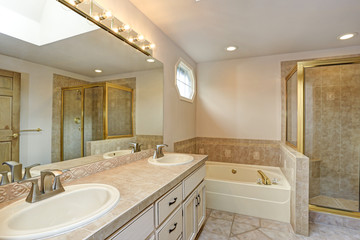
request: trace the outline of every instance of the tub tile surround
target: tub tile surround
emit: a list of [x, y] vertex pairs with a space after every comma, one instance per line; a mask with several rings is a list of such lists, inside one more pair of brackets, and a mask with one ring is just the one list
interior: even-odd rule
[[303, 235], [308, 236], [309, 232], [309, 207], [308, 209], [309, 201], [309, 158], [293, 149], [285, 144], [280, 144], [281, 150], [281, 157], [284, 164], [281, 168], [284, 174], [288, 180], [291, 187], [290, 215], [290, 222], [295, 232], [295, 233]]
[[259, 218], [215, 210], [207, 209], [207, 218], [202, 232], [198, 236], [197, 240], [276, 240], [340, 240], [338, 239], [347, 240], [351, 240], [360, 239], [360, 231], [340, 226], [332, 226], [314, 223], [310, 224], [311, 233], [309, 237], [299, 235], [295, 234], [290, 225], [290, 224]]
[[[203, 155], [194, 155], [194, 161], [190, 163], [173, 167], [165, 167], [152, 165], [148, 163], [147, 159], [152, 155], [153, 151], [148, 150], [142, 152], [110, 159], [75, 168], [65, 173], [62, 180], [66, 189], [68, 185], [88, 183], [101, 183], [111, 185], [115, 187], [119, 190], [121, 197], [118, 204], [109, 212], [95, 221], [67, 233], [46, 239], [60, 240], [61, 239], [104, 239], [150, 205], [156, 200], [175, 186], [194, 170], [203, 165], [207, 157]], [[28, 186], [24, 184], [10, 184], [0, 188], [1, 190], [5, 188], [10, 191], [15, 191], [18, 186]], [[4, 201], [0, 204], [0, 208], [6, 206], [19, 199], [19, 197], [11, 201]], [[26, 191], [22, 191], [21, 197], [25, 197]]]
[[280, 167], [281, 165], [279, 141], [267, 140], [253, 140], [243, 139], [221, 138], [196, 137], [194, 138], [174, 143], [174, 152], [204, 154], [208, 155], [208, 161], [227, 162], [245, 164], [251, 164], [271, 166]]

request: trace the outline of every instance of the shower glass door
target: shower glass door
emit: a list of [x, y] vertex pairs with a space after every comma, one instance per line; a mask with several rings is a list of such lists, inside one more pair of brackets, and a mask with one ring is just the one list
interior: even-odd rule
[[82, 101], [83, 90], [81, 87], [76, 89], [62, 90], [62, 142], [61, 161], [82, 157], [83, 148], [81, 143], [83, 138], [82, 131], [83, 126], [82, 115], [82, 111], [83, 99]]
[[304, 154], [310, 158], [310, 204], [324, 207], [344, 210], [349, 211], [359, 211], [359, 171], [360, 149], [360, 64], [346, 62], [346, 64], [334, 62], [330, 64], [322, 64], [304, 68]]

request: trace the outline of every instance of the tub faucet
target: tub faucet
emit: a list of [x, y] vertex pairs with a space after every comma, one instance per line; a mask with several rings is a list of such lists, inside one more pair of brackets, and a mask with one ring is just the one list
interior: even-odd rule
[[257, 171], [261, 177], [262, 183], [265, 185], [270, 185], [272, 184], [271, 181], [262, 170], [259, 170]]
[[154, 152], [153, 159], [155, 159], [160, 158], [164, 156], [163, 149], [164, 147], [168, 147], [168, 145], [166, 144], [159, 144], [161, 145], [156, 145], [156, 150]]
[[[63, 171], [58, 169], [48, 169], [40, 172], [40, 189], [38, 185], [39, 180], [37, 177], [31, 178], [24, 180], [18, 182], [21, 183], [31, 182], [32, 184], [30, 191], [26, 199], [26, 202], [33, 203], [43, 200], [58, 194], [65, 191], [65, 190], [62, 185], [60, 179], [60, 177], [66, 170]], [[48, 177], [53, 177], [53, 181], [49, 181]]]
[[22, 164], [14, 161], [6, 161], [1, 164], [9, 166], [11, 175], [11, 182], [15, 182], [21, 180], [22, 178]]
[[143, 145], [136, 142], [133, 143], [130, 143], [130, 144], [132, 147], [132, 152], [130, 153], [134, 153], [142, 151], [141, 150], [141, 148], [139, 148]]

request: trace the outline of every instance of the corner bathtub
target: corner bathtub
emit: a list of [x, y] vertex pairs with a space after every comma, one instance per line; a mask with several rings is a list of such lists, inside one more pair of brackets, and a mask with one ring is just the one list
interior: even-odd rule
[[[205, 180], [206, 186], [206, 195], [207, 207], [214, 209], [242, 214], [285, 222], [290, 222], [290, 185], [278, 167], [263, 166], [257, 165], [236, 164], [217, 162], [208, 162], [206, 164], [206, 176]], [[275, 177], [278, 181], [278, 185], [260, 185], [256, 183], [260, 176], [256, 170], [262, 170], [272, 181]], [[236, 174], [232, 173], [235, 168]]]

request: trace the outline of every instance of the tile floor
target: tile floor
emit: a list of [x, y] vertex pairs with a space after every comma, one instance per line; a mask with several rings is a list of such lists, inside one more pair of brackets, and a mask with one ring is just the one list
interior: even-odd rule
[[358, 211], [359, 205], [358, 201], [350, 200], [347, 199], [330, 197], [322, 195], [320, 195], [309, 199], [310, 203], [311, 204], [321, 206], [334, 208], [347, 210], [352, 211]]
[[207, 209], [207, 217], [204, 228], [198, 237], [198, 240], [360, 240], [360, 228], [359, 231], [346, 228], [319, 224], [310, 223], [310, 236], [306, 237], [294, 234], [290, 224], [264, 219], [243, 215], [209, 209]]

